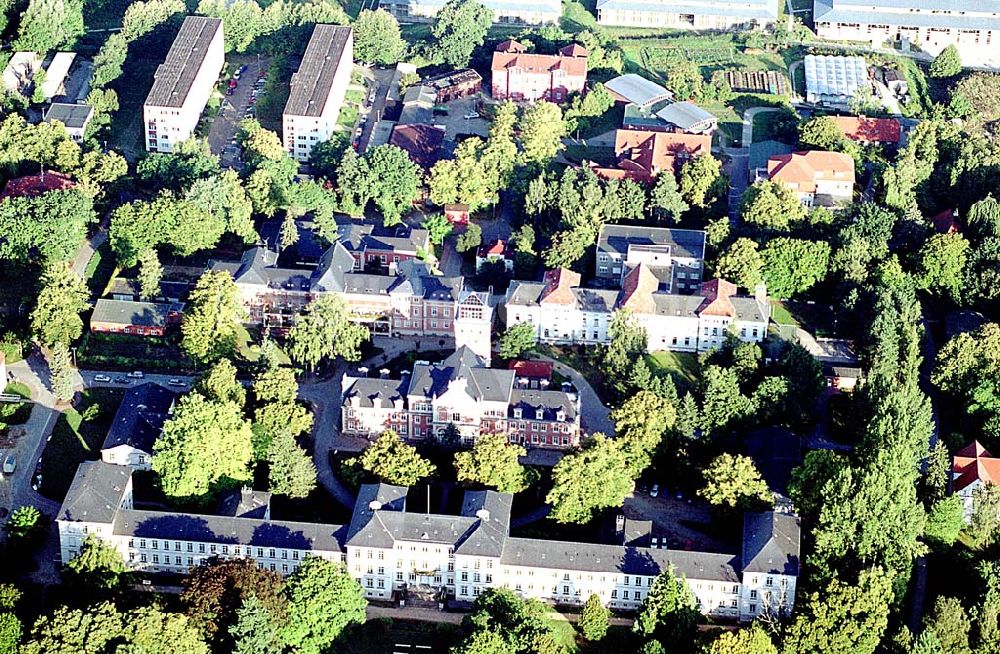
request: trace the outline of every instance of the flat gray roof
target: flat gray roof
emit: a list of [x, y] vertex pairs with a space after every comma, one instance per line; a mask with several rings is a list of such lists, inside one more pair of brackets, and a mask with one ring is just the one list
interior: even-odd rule
[[84, 104], [52, 103], [44, 116], [44, 122], [58, 121], [62, 123], [68, 128], [83, 128], [93, 113], [93, 107]]
[[144, 104], [148, 106], [175, 107], [182, 106], [204, 62], [208, 48], [217, 31], [222, 29], [222, 19], [199, 16], [187, 16], [184, 21], [163, 63], [157, 69], [154, 75], [155, 81]]
[[318, 116], [322, 114], [339, 67], [339, 62], [347, 45], [352, 27], [316, 24], [298, 70], [292, 77], [290, 85], [290, 94], [283, 113], [287, 115], [300, 116]]

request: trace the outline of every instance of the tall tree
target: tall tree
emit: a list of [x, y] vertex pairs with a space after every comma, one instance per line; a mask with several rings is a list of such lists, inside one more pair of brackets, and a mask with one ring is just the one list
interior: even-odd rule
[[154, 298], [160, 294], [160, 284], [163, 273], [163, 268], [159, 260], [156, 250], [152, 248], [148, 248], [139, 255], [139, 263], [138, 280], [140, 288], [140, 297], [145, 300], [149, 300]]
[[969, 243], [960, 233], [951, 234], [934, 234], [925, 243], [917, 254], [917, 269], [915, 278], [920, 288], [924, 288], [957, 302], [961, 300], [963, 285], [963, 273], [966, 267], [969, 250]]
[[501, 357], [507, 359], [513, 359], [521, 356], [536, 345], [536, 338], [535, 329], [533, 325], [529, 323], [518, 323], [509, 327], [500, 338], [499, 351]]
[[770, 241], [761, 252], [763, 263], [763, 275], [770, 293], [776, 298], [788, 298], [807, 290], [825, 278], [828, 271], [831, 247], [826, 242], [787, 238], [777, 238]]
[[239, 406], [231, 402], [215, 402], [207, 400], [198, 393], [191, 393], [179, 401], [172, 416], [165, 424], [161, 435], [155, 445], [152, 468], [158, 474], [163, 491], [170, 497], [204, 499], [207, 494], [221, 487], [230, 487], [244, 484], [250, 479], [249, 466], [252, 456], [251, 430], [249, 423], [244, 420]]
[[762, 280], [763, 261], [756, 242], [748, 238], [738, 238], [719, 258], [716, 264], [716, 275], [721, 278], [732, 282], [743, 288], [753, 291]]
[[712, 193], [720, 183], [721, 175], [721, 163], [709, 154], [692, 158], [685, 162], [681, 168], [679, 182], [680, 191], [684, 201], [693, 206], [704, 208], [712, 198]]
[[740, 629], [734, 632], [724, 631], [710, 645], [707, 654], [778, 654], [778, 651], [768, 634], [758, 621], [749, 627]]
[[[21, 261], [39, 259], [44, 263], [68, 261], [73, 258], [86, 235], [88, 225], [96, 221], [93, 197], [78, 188], [63, 190], [53, 190], [34, 197], [27, 196], [6, 198], [0, 205], [0, 230], [5, 236], [0, 242], [0, 259], [8, 259]], [[22, 150], [31, 148], [32, 144], [18, 144]], [[44, 137], [37, 137], [38, 141], [44, 143]], [[4, 136], [0, 128], [0, 140]]]
[[579, 618], [578, 625], [581, 632], [588, 641], [595, 642], [602, 640], [607, 633], [611, 614], [597, 594], [591, 594], [585, 603]]
[[690, 642], [693, 637], [698, 615], [695, 605], [695, 598], [689, 587], [685, 578], [679, 576], [672, 565], [665, 571], [660, 573], [654, 580], [633, 625], [633, 630], [643, 636], [655, 636], [658, 640], [682, 645]]
[[294, 437], [287, 432], [281, 432], [272, 438], [268, 451], [269, 473], [269, 490], [273, 493], [294, 498], [302, 498], [308, 496], [316, 486], [317, 471], [309, 455], [296, 442]]
[[956, 46], [953, 44], [945, 47], [933, 60], [928, 70], [931, 77], [936, 78], [949, 78], [954, 77], [961, 73], [963, 68], [960, 54]]
[[413, 447], [405, 443], [393, 431], [385, 431], [363, 452], [357, 461], [367, 471], [383, 482], [403, 486], [412, 486], [422, 479], [434, 473], [436, 466], [421, 457]]
[[66, 583], [78, 592], [94, 593], [98, 596], [116, 591], [125, 586], [128, 579], [127, 567], [120, 552], [91, 533], [84, 541], [79, 553], [66, 564]]
[[239, 619], [239, 609], [252, 597], [256, 604], [263, 607], [273, 616], [282, 616], [286, 608], [286, 600], [282, 594], [283, 580], [278, 573], [260, 568], [252, 558], [226, 559], [210, 558], [190, 570], [184, 581], [180, 599], [185, 611], [192, 623], [210, 643], [221, 651], [229, 651], [235, 638], [231, 631]]
[[562, 140], [565, 136], [565, 124], [562, 118], [562, 112], [558, 105], [541, 99], [528, 107], [522, 116], [519, 125], [523, 160], [530, 165], [547, 166], [563, 148]]
[[767, 485], [749, 457], [724, 453], [715, 458], [704, 472], [706, 486], [699, 491], [699, 495], [715, 506], [731, 509], [755, 510], [773, 504], [773, 498]]
[[525, 468], [519, 463], [519, 458], [526, 454], [525, 448], [509, 443], [505, 435], [500, 433], [479, 435], [471, 451], [459, 452], [455, 454], [455, 465], [458, 481], [483, 485], [505, 493], [517, 493], [527, 488], [528, 480]]
[[433, 58], [453, 68], [460, 68], [468, 65], [473, 50], [483, 44], [487, 33], [493, 21], [493, 11], [474, 0], [449, 0], [437, 14], [430, 32], [434, 38], [430, 51]]
[[242, 408], [246, 401], [246, 392], [244, 386], [236, 379], [237, 372], [236, 368], [229, 359], [221, 359], [197, 382], [196, 390], [207, 399], [218, 402], [231, 402]]
[[354, 35], [354, 48], [355, 58], [362, 62], [386, 65], [391, 65], [397, 63], [405, 52], [406, 44], [400, 33], [400, 29], [395, 17], [384, 9], [373, 10], [362, 10], [353, 25]]
[[336, 295], [324, 295], [309, 303], [289, 332], [288, 345], [288, 354], [295, 362], [308, 365], [312, 368], [323, 359], [340, 356], [349, 361], [357, 361], [360, 357], [360, 345], [370, 337], [368, 330], [362, 326], [350, 320], [348, 306]]
[[674, 425], [676, 418], [676, 411], [672, 401], [648, 391], [642, 390], [625, 400], [620, 407], [611, 412], [611, 418], [616, 426], [617, 437], [626, 455], [629, 470], [633, 478], [637, 478], [648, 466], [663, 437]]
[[136, 609], [125, 616], [122, 632], [125, 644], [116, 651], [134, 654], [209, 654], [209, 648], [185, 615], [166, 612], [156, 607], [148, 606]]
[[365, 621], [365, 608], [367, 604], [360, 586], [349, 574], [345, 566], [315, 557], [307, 557], [287, 580], [285, 594], [288, 600], [288, 619], [284, 629], [284, 641], [300, 654], [317, 654], [328, 649], [345, 628], [352, 624], [359, 624]]
[[243, 600], [242, 604], [237, 610], [237, 619], [230, 629], [230, 633], [235, 643], [232, 650], [233, 654], [283, 654], [284, 650], [280, 626], [272, 612], [254, 593]]
[[412, 203], [419, 198], [423, 174], [419, 166], [415, 164], [403, 150], [394, 145], [386, 144], [375, 147], [365, 154], [370, 181], [369, 185], [374, 203], [382, 213], [385, 226], [399, 224], [403, 215], [412, 207]]
[[208, 271], [201, 276], [190, 294], [182, 326], [183, 337], [181, 344], [187, 355], [196, 361], [204, 363], [216, 360], [230, 354], [235, 350], [237, 331], [246, 314], [241, 301], [240, 292], [228, 271]]
[[625, 453], [619, 443], [600, 434], [594, 434], [589, 443], [579, 452], [565, 456], [552, 470], [553, 486], [545, 501], [553, 507], [550, 516], [555, 521], [563, 523], [586, 523], [592, 519], [595, 512], [605, 508], [621, 506], [626, 496], [632, 491], [634, 484], [628, 469]]
[[33, 627], [31, 636], [21, 649], [24, 654], [98, 654], [109, 651], [116, 651], [110, 648], [122, 635], [123, 627], [123, 617], [111, 602], [103, 602], [84, 609], [71, 609], [67, 607], [60, 607], [50, 616], [43, 616], [38, 619]]
[[833, 118], [829, 116], [815, 116], [802, 122], [798, 127], [799, 146], [804, 148], [822, 150], [842, 151], [844, 144], [845, 136]]
[[66, 347], [81, 336], [83, 331], [83, 323], [79, 314], [88, 308], [89, 292], [85, 284], [70, 267], [64, 264], [52, 264], [45, 269], [41, 277], [41, 290], [37, 298], [35, 309], [31, 312], [31, 326], [33, 335], [42, 343], [49, 346], [61, 345]]
[[794, 191], [780, 182], [764, 180], [751, 185], [744, 193], [740, 212], [742, 220], [746, 223], [764, 229], [779, 231], [787, 231], [793, 223], [803, 220], [807, 211]]
[[31, 0], [21, 17], [17, 38], [13, 45], [15, 50], [34, 52], [43, 54], [60, 47], [73, 45], [78, 37], [85, 33], [82, 0]]
[[661, 221], [668, 220], [678, 224], [683, 214], [690, 208], [682, 196], [674, 173], [668, 170], [658, 175], [650, 194], [650, 207], [655, 216]]
[[68, 346], [62, 343], [56, 343], [51, 348], [47, 358], [50, 374], [50, 384], [51, 390], [56, 399], [62, 402], [69, 402], [73, 399], [75, 392], [75, 383], [74, 378], [75, 370], [72, 364]]

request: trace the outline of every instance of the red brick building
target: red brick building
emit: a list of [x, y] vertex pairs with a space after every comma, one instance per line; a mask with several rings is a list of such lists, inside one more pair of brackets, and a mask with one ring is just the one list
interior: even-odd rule
[[570, 94], [583, 91], [586, 85], [588, 52], [576, 43], [561, 49], [557, 55], [528, 54], [523, 44], [509, 39], [500, 44], [494, 53], [491, 68], [491, 87], [493, 98], [531, 101], [541, 99], [557, 103], [564, 102]]
[[90, 322], [90, 330], [95, 333], [111, 333], [144, 336], [164, 336], [169, 326], [181, 323], [183, 305], [179, 303], [138, 302], [125, 300], [99, 299], [96, 304]]

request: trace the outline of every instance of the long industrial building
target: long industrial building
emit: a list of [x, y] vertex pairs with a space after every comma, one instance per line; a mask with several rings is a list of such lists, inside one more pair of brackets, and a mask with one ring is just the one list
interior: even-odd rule
[[[507, 25], [534, 25], [557, 24], [562, 16], [562, 6], [560, 0], [541, 0], [534, 2], [527, 0], [483, 0], [482, 4], [494, 12], [494, 24]], [[424, 22], [432, 20], [445, 5], [447, 0], [381, 0], [380, 7], [387, 10], [401, 22]]]
[[164, 61], [155, 72], [153, 85], [143, 106], [144, 140], [147, 152], [171, 152], [177, 144], [188, 139], [192, 136], [224, 65], [223, 23], [221, 19], [198, 16], [187, 16], [184, 21]]
[[252, 558], [261, 567], [286, 575], [293, 573], [307, 556], [343, 563], [370, 599], [429, 598], [471, 602], [487, 588], [506, 587], [525, 597], [560, 605], [580, 606], [594, 593], [609, 607], [621, 610], [638, 610], [658, 575], [668, 571], [686, 579], [702, 613], [716, 618], [747, 621], [762, 615], [788, 616], [794, 607], [800, 556], [800, 524], [794, 515], [777, 511], [744, 514], [742, 542], [735, 552], [721, 553], [651, 548], [650, 523], [621, 519], [616, 526], [616, 544], [599, 544], [512, 537], [509, 532], [513, 495], [489, 491], [466, 491], [460, 508], [455, 516], [408, 509], [408, 488], [383, 484], [362, 485], [348, 525], [295, 522], [271, 519], [268, 493], [242, 491], [220, 506], [219, 516], [135, 509], [131, 468], [95, 461], [82, 463], [57, 516], [61, 559], [64, 564], [78, 554], [86, 538], [92, 534], [119, 551], [130, 568], [142, 572], [180, 574], [210, 558]]
[[708, 30], [761, 29], [771, 25], [777, 20], [779, 13], [779, 0], [746, 0], [739, 2], [732, 0], [693, 0], [689, 2], [680, 0], [598, 0], [596, 4], [598, 23], [604, 25], [649, 28], [669, 28], [689, 30]]
[[283, 144], [292, 157], [301, 162], [307, 161], [313, 149], [318, 143], [328, 140], [334, 131], [351, 79], [353, 64], [353, 32], [351, 27], [319, 24], [315, 26], [298, 70], [291, 78], [289, 96], [283, 112]]

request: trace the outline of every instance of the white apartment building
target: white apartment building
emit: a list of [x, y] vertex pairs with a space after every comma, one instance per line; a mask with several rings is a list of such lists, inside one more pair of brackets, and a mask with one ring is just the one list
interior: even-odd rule
[[488, 491], [467, 491], [458, 516], [407, 511], [407, 488], [382, 484], [362, 485], [349, 525], [331, 525], [273, 520], [255, 493], [244, 492], [242, 501], [229, 503], [224, 515], [181, 514], [133, 509], [131, 469], [98, 461], [82, 463], [57, 517], [61, 559], [64, 564], [78, 554], [85, 538], [91, 534], [117, 549], [132, 570], [180, 574], [210, 558], [252, 557], [262, 568], [290, 575], [308, 555], [343, 563], [370, 599], [391, 600], [406, 594], [469, 602], [490, 587], [508, 587], [524, 597], [561, 605], [581, 605], [595, 593], [610, 607], [622, 610], [639, 609], [655, 577], [671, 568], [687, 580], [702, 613], [719, 618], [749, 621], [762, 614], [789, 616], [794, 607], [799, 561], [799, 521], [794, 515], [776, 512], [752, 513], [744, 517], [742, 546], [737, 553], [711, 553], [648, 548], [648, 536], [624, 537], [618, 546], [509, 537], [512, 495]]
[[191, 138], [223, 68], [224, 60], [223, 24], [221, 19], [198, 16], [187, 16], [164, 61], [154, 73], [154, 83], [143, 105], [144, 139], [147, 152], [172, 152], [176, 144]]
[[298, 70], [292, 77], [290, 83], [290, 93], [283, 112], [282, 121], [283, 144], [292, 157], [301, 162], [308, 160], [312, 150], [318, 143], [328, 140], [334, 132], [351, 78], [353, 67], [353, 32], [352, 27], [316, 24]]
[[653, 28], [669, 28], [689, 30], [702, 30], [761, 29], [773, 24], [779, 15], [779, 0], [748, 0], [741, 2], [730, 0], [695, 0], [688, 2], [677, 0], [597, 0], [597, 20], [601, 25]]
[[679, 229], [621, 225], [603, 225], [598, 236], [595, 255], [595, 277], [621, 287], [625, 272], [635, 266], [644, 264], [660, 279], [664, 291], [685, 294], [695, 293], [700, 287], [707, 234], [701, 230]]
[[904, 42], [915, 48], [931, 55], [936, 55], [949, 45], [955, 45], [959, 50], [963, 64], [1000, 68], [1000, 0], [981, 0], [974, 2], [957, 3], [951, 0], [913, 0], [903, 3], [884, 0], [873, 2], [865, 0], [814, 0], [814, 20], [817, 33], [822, 39], [867, 42], [879, 47], [900, 45]]
[[563, 269], [546, 272], [542, 283], [517, 281], [511, 283], [506, 298], [506, 317], [508, 326], [523, 323], [533, 324], [539, 342], [559, 344], [607, 344], [611, 338], [609, 328], [616, 311], [627, 310], [634, 322], [646, 330], [649, 351], [668, 350], [698, 352], [721, 346], [730, 333], [747, 342], [760, 342], [766, 337], [771, 305], [762, 284], [753, 297], [737, 295], [735, 284], [717, 279], [702, 283], [696, 295], [686, 295], [661, 291], [663, 283], [646, 264], [639, 264], [626, 272], [622, 290], [580, 287], [580, 274]]

